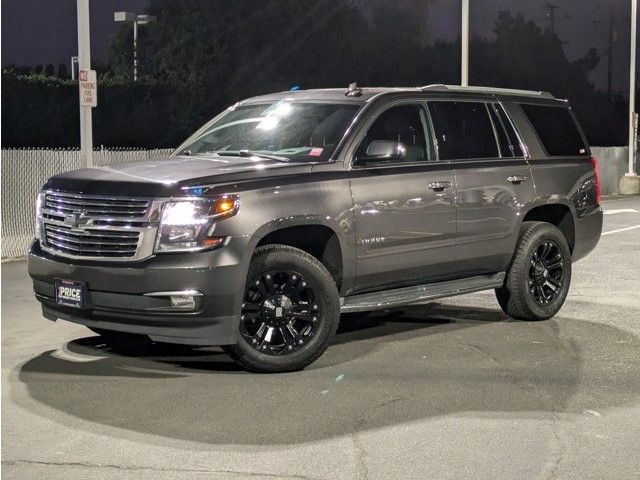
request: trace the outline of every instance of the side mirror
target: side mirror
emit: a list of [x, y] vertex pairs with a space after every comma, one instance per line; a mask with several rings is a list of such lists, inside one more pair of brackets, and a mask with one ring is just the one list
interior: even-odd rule
[[406, 146], [401, 142], [382, 140], [375, 140], [369, 144], [365, 155], [362, 155], [357, 158], [357, 162], [370, 162], [383, 161], [402, 160], [406, 158]]

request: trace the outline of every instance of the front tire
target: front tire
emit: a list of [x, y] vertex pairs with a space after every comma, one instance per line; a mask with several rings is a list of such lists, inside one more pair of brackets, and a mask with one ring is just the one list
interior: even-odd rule
[[284, 245], [268, 245], [257, 249], [251, 261], [245, 287], [239, 330], [238, 343], [223, 348], [239, 364], [249, 371], [275, 373], [301, 370], [312, 363], [327, 349], [336, 332], [340, 316], [339, 296], [335, 282], [328, 270], [316, 258], [301, 250]]
[[570, 249], [562, 232], [552, 224], [544, 222], [523, 222], [512, 262], [504, 285], [495, 290], [498, 301], [504, 312], [513, 318], [532, 321], [545, 320], [554, 316], [563, 305], [569, 290], [572, 269]]

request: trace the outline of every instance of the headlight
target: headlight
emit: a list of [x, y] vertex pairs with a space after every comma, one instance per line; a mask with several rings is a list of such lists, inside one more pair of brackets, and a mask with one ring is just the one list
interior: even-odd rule
[[36, 201], [35, 224], [35, 238], [39, 240], [41, 239], [41, 233], [42, 225], [41, 221], [42, 213], [42, 207], [44, 203], [44, 193], [40, 192], [38, 195]]
[[216, 221], [236, 214], [239, 206], [238, 199], [232, 195], [210, 199], [180, 200], [166, 202], [163, 208], [155, 249], [156, 253], [187, 251], [198, 251], [216, 247], [224, 243], [224, 238], [213, 236]]

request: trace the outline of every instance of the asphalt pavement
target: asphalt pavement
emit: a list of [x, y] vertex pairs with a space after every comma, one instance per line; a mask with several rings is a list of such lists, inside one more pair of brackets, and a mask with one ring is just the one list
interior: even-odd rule
[[338, 338], [320, 360], [303, 372], [277, 375], [257, 375], [242, 371], [217, 349], [159, 346], [123, 351], [111, 349], [82, 325], [44, 320], [32, 293], [24, 262], [2, 263], [2, 478], [11, 479], [281, 479], [640, 479], [640, 197], [606, 199], [604, 235], [594, 253], [574, 266], [572, 286], [565, 306], [555, 318], [542, 322], [516, 322], [503, 315], [491, 291], [380, 313], [343, 316]]

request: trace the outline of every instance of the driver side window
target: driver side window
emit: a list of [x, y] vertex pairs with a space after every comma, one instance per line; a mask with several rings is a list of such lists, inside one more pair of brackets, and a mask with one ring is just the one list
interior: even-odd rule
[[419, 104], [405, 104], [389, 108], [381, 114], [370, 127], [356, 151], [356, 158], [371, 156], [377, 143], [383, 141], [400, 143], [404, 154], [402, 158], [395, 158], [381, 161], [385, 163], [409, 163], [431, 161], [436, 161], [435, 151], [431, 139], [431, 128], [429, 116], [425, 108]]

